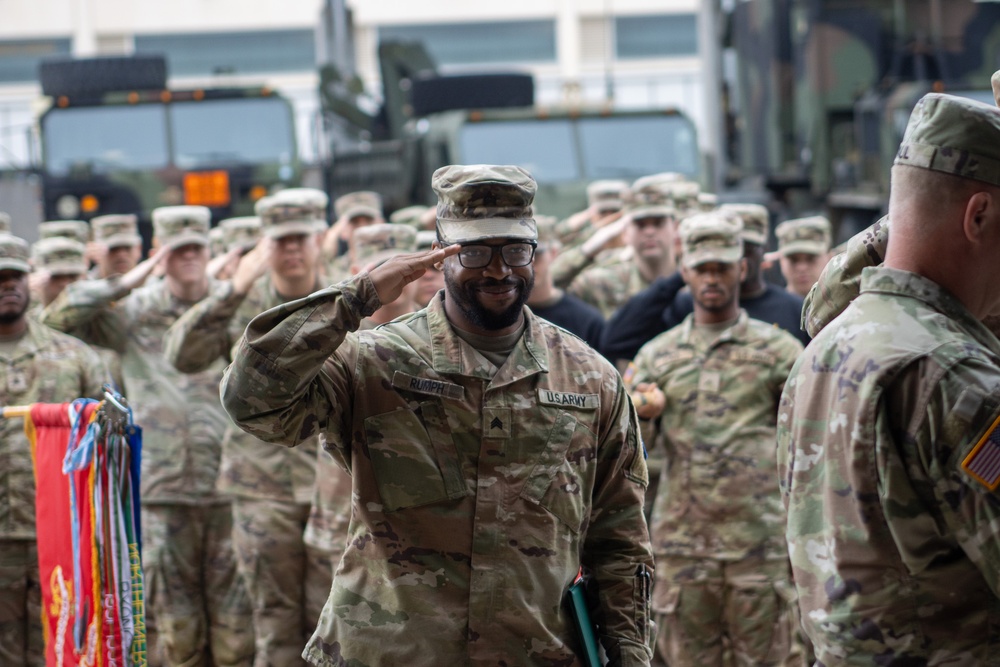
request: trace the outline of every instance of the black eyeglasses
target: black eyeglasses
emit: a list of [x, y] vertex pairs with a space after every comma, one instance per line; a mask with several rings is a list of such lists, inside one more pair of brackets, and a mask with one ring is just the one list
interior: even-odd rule
[[458, 255], [460, 264], [465, 268], [471, 269], [484, 268], [492, 262], [496, 252], [499, 251], [502, 258], [507, 266], [514, 268], [527, 266], [533, 259], [536, 246], [535, 242], [515, 242], [494, 246], [482, 244], [462, 245]]

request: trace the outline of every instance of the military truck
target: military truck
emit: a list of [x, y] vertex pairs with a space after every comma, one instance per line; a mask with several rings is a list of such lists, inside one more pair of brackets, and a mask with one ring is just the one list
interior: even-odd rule
[[[375, 113], [364, 110], [363, 89], [350, 63], [350, 48], [326, 55], [321, 70], [320, 97], [330, 145], [326, 184], [332, 197], [360, 189], [379, 191], [388, 212], [412, 204], [429, 204], [435, 201], [430, 187], [431, 175], [436, 168], [453, 163], [491, 163], [516, 164], [528, 169], [537, 180], [536, 211], [562, 217], [586, 207], [585, 185], [594, 180], [615, 178], [630, 181], [647, 174], [671, 171], [700, 179], [701, 166], [696, 129], [690, 118], [672, 107], [625, 112], [608, 106], [547, 108], [535, 104], [533, 77], [522, 73], [442, 75], [423, 46], [419, 42], [383, 41], [378, 47], [382, 84], [381, 105]], [[330, 42], [344, 39], [352, 32], [344, 26], [343, 3], [328, 3], [325, 19]]]
[[934, 91], [963, 95], [991, 103], [990, 76], [1000, 65], [1000, 4], [960, 0], [740, 0], [727, 11], [716, 2], [718, 45], [724, 51], [717, 74], [705, 79], [719, 81], [723, 131], [722, 188], [764, 192], [777, 210], [791, 215], [826, 209], [837, 229], [837, 240], [845, 240], [886, 210], [890, 167], [912, 108], [923, 94]]
[[46, 219], [87, 219], [106, 213], [133, 213], [139, 215], [143, 235], [148, 239], [151, 209], [166, 205], [204, 205], [211, 209], [214, 222], [227, 217], [252, 214], [254, 201], [275, 189], [300, 185], [301, 177], [292, 109], [289, 101], [265, 87], [168, 89], [166, 60], [159, 55], [42, 61], [39, 76], [48, 105], [39, 118], [43, 207]]

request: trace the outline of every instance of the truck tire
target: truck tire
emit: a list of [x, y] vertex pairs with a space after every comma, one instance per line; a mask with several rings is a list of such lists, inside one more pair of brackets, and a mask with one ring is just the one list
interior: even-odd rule
[[128, 57], [101, 57], [82, 59], [55, 59], [43, 60], [39, 66], [39, 80], [44, 96], [95, 96], [114, 91], [139, 90], [157, 90], [166, 88], [167, 76], [166, 58], [160, 55], [136, 55]]
[[410, 102], [415, 116], [424, 116], [434, 113], [456, 109], [479, 109], [532, 106], [534, 102], [534, 84], [532, 76], [528, 74], [484, 74], [482, 75], [462, 75], [444, 76], [412, 80], [412, 86], [410, 90]]

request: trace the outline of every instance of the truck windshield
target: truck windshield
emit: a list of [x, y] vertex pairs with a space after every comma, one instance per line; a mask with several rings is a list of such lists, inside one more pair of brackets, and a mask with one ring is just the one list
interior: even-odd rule
[[566, 182], [580, 179], [579, 158], [574, 148], [573, 129], [568, 119], [543, 120], [537, 119], [515, 121], [468, 123], [463, 126], [459, 138], [459, 148], [462, 161], [467, 164], [502, 164], [517, 165], [529, 171], [539, 182]]
[[[238, 98], [166, 104], [114, 105], [53, 109], [43, 117], [42, 127], [46, 171], [53, 176], [65, 176], [73, 170], [85, 169], [94, 174], [125, 170], [134, 171], [159, 169], [172, 165], [184, 170], [244, 164], [292, 164], [295, 156], [293, 121], [289, 105], [280, 98]], [[169, 136], [172, 140], [173, 154], [171, 160]]]
[[138, 105], [134, 106], [113, 106], [54, 109], [43, 117], [42, 128], [46, 170], [52, 175], [63, 176], [77, 169], [85, 169], [93, 173], [105, 173], [115, 170], [137, 170], [162, 168], [168, 165], [168, 145], [164, 107], [157, 105]]
[[693, 178], [698, 177], [699, 161], [695, 132], [690, 122], [682, 116], [631, 116], [583, 118], [578, 121], [581, 153], [587, 179], [634, 179], [646, 175], [667, 172], [679, 172]]
[[651, 116], [626, 115], [573, 119], [537, 119], [467, 123], [462, 126], [459, 142], [461, 158], [465, 163], [516, 164], [528, 170], [540, 182], [549, 183], [616, 178], [629, 180], [651, 174], [672, 171], [697, 177], [699, 169], [695, 131], [689, 121], [682, 116], [662, 115]]
[[295, 148], [291, 112], [287, 102], [278, 98], [239, 98], [170, 105], [170, 117], [173, 129], [175, 165], [184, 170], [238, 163], [272, 163], [289, 164], [293, 161]]

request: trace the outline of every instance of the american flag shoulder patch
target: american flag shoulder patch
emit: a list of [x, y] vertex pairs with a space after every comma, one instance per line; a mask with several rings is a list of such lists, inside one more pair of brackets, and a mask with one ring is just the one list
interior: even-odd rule
[[999, 415], [961, 464], [962, 468], [975, 480], [992, 491], [996, 490], [1000, 484], [1000, 427], [1000, 417]]

